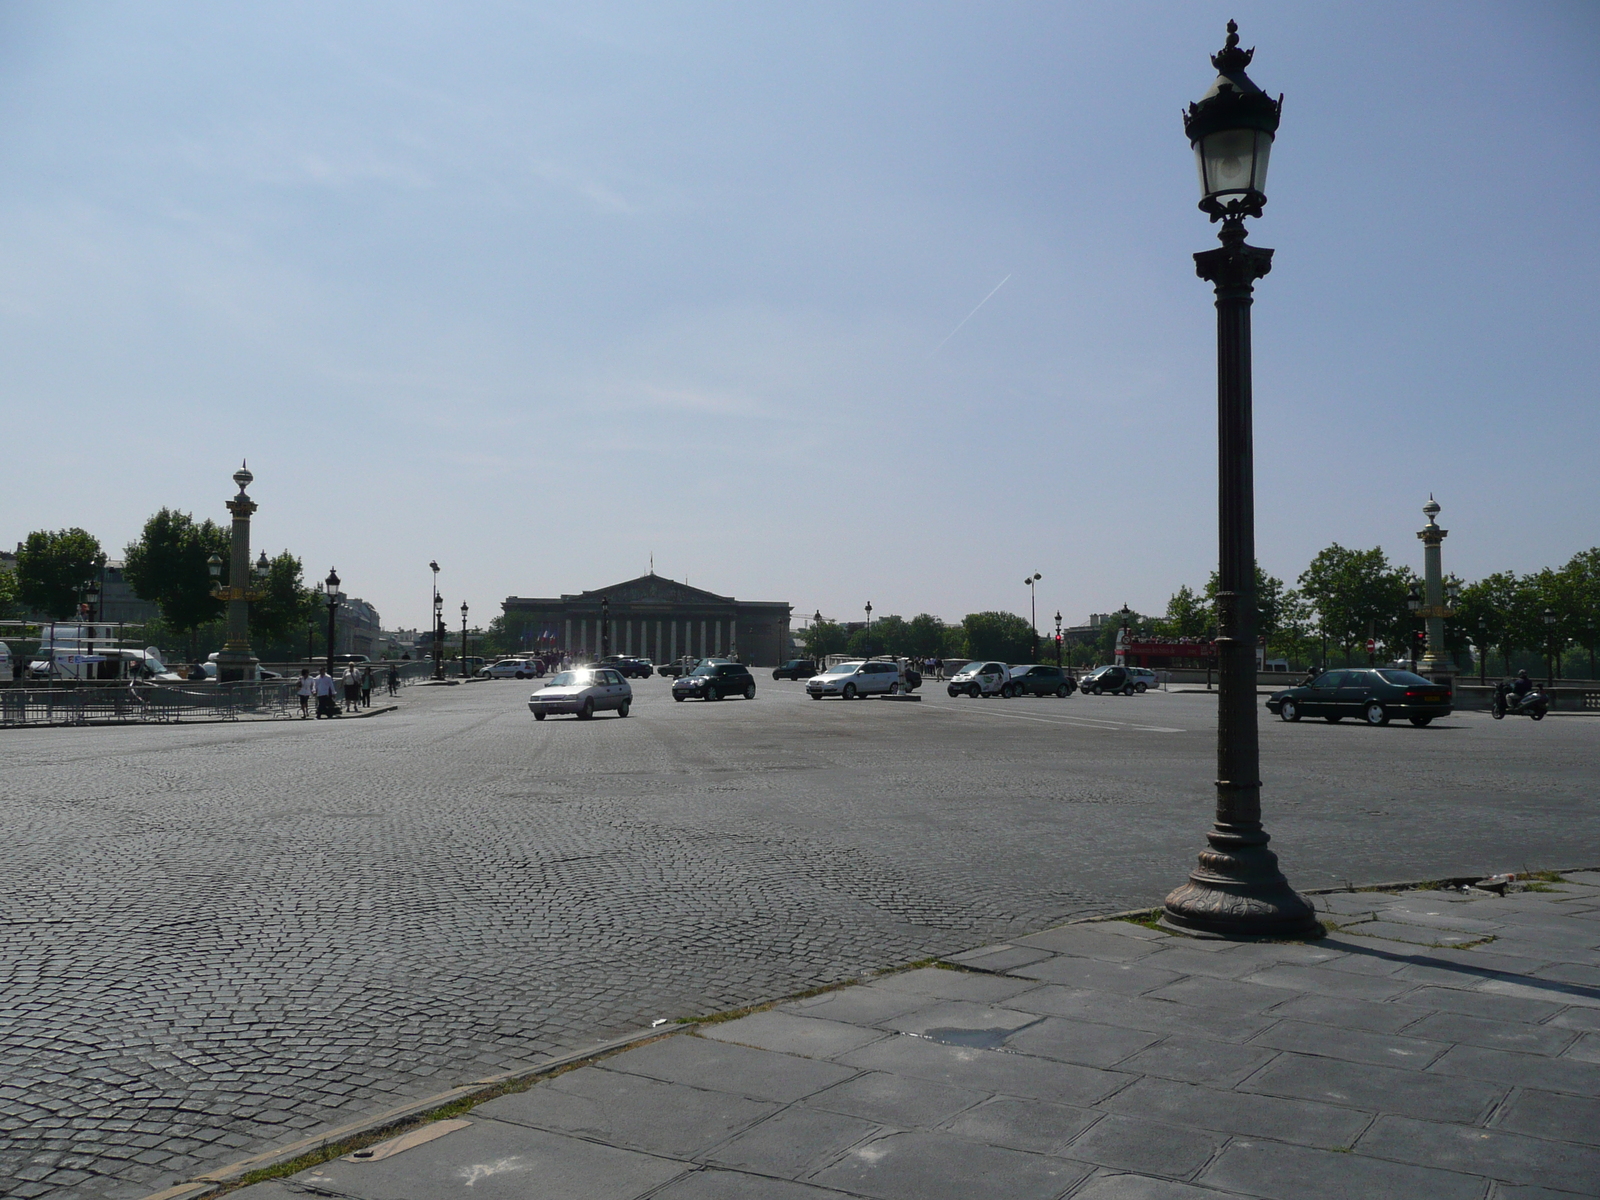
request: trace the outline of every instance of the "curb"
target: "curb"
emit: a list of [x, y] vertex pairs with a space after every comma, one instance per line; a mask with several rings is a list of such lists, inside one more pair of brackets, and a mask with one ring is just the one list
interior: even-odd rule
[[187, 1181], [144, 1196], [141, 1200], [196, 1200], [216, 1194], [250, 1173], [282, 1164], [328, 1145], [400, 1125], [446, 1105], [480, 1096], [487, 1099], [504, 1084], [535, 1080], [544, 1075], [638, 1043], [687, 1032], [696, 1027], [692, 1023], [641, 1030], [543, 1060], [535, 1065], [492, 1075], [309, 1136], [214, 1169]]

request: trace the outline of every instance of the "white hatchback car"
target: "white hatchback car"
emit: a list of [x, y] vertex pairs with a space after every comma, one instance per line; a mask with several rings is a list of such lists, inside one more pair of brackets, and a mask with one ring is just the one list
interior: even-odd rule
[[543, 674], [543, 666], [530, 660], [508, 658], [496, 662], [479, 670], [478, 675], [490, 678], [512, 678], [521, 679], [538, 677]]
[[830, 695], [847, 700], [873, 694], [897, 694], [904, 689], [904, 681], [899, 664], [888, 661], [868, 660], [840, 663], [807, 680], [806, 689], [809, 696], [816, 701]]
[[993, 661], [975, 660], [962, 667], [948, 682], [947, 691], [952, 698], [964, 694], [973, 698], [1001, 696], [1009, 693], [1010, 674], [1007, 665]]
[[581, 719], [591, 719], [596, 711], [612, 709], [622, 718], [630, 714], [632, 696], [631, 685], [614, 668], [586, 667], [561, 672], [554, 676], [544, 688], [530, 696], [528, 706], [536, 720], [544, 720], [549, 713], [574, 713]]

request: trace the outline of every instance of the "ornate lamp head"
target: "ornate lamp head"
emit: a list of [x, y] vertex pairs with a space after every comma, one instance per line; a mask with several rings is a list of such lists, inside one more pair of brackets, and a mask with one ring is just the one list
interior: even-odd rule
[[1265, 183], [1270, 152], [1281, 115], [1282, 95], [1275, 102], [1248, 78], [1244, 68], [1251, 63], [1255, 49], [1240, 50], [1236, 22], [1229, 20], [1225, 48], [1210, 59], [1219, 74], [1201, 101], [1191, 104], [1184, 116], [1185, 131], [1196, 154], [1202, 197], [1199, 206], [1213, 221], [1260, 215], [1266, 200]]
[[242, 496], [248, 485], [253, 482], [253, 474], [247, 469], [247, 459], [238, 471], [234, 473], [232, 477], [239, 489]]

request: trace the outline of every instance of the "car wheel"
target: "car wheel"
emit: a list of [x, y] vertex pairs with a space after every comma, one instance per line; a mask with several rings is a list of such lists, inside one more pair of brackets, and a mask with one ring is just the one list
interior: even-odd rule
[[746, 700], [753, 700], [755, 697], [755, 688], [753, 683], [746, 684], [743, 695]]
[[705, 699], [708, 701], [717, 701], [721, 698], [718, 690], [714, 687], [707, 686], [705, 693]]
[[1131, 696], [1135, 694], [1133, 685], [1129, 684], [1124, 687], [1121, 694], [1125, 696]]
[[841, 696], [845, 700], [852, 700], [856, 698], [857, 690], [854, 684], [846, 684], [842, 690]]
[[888, 690], [890, 695], [898, 695], [901, 689], [900, 684], [897, 682], [891, 684]]
[[524, 672], [519, 671], [515, 673], [515, 678], [519, 680], [523, 679], [526, 677]]
[[810, 693], [810, 698], [814, 700], [821, 700], [823, 696], [819, 693]]
[[533, 715], [536, 721], [542, 721], [546, 718], [546, 713], [542, 711], [535, 711]]
[[1533, 711], [1529, 713], [1530, 719], [1537, 721], [1542, 720], [1546, 714], [1544, 711]]
[[981, 694], [981, 689], [978, 684], [974, 683], [968, 686], [968, 695], [972, 698], [980, 698]]
[[1424, 715], [1414, 715], [1409, 718], [1411, 724], [1419, 728], [1427, 726], [1432, 720], [1432, 716]]
[[1147, 690], [1147, 685], [1143, 682], [1136, 684], [1136, 691], [1141, 694], [1145, 693]]
[[1070, 689], [1064, 684], [1060, 684], [1055, 693], [1058, 698], [1064, 699], [1070, 696]]
[[592, 719], [594, 712], [594, 704], [592, 699], [585, 699], [577, 714], [580, 719], [587, 720]]
[[1381, 703], [1374, 701], [1364, 706], [1363, 713], [1364, 718], [1369, 725], [1376, 726], [1382, 726], [1388, 723], [1389, 717]]
[[631, 706], [631, 702], [625, 700], [618, 705], [617, 712], [619, 717], [626, 718], [629, 714]]
[[673, 701], [680, 702], [684, 701], [685, 697], [684, 695], [676, 692], [673, 692]]
[[772, 677], [774, 681], [779, 681], [782, 677], [778, 671], [773, 671]]
[[1301, 714], [1296, 702], [1292, 700], [1285, 700], [1280, 704], [1279, 715], [1281, 720], [1288, 723], [1298, 722], [1301, 718]]

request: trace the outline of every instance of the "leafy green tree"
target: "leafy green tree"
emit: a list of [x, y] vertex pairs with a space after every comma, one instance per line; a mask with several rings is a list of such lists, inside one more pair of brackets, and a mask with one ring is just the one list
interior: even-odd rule
[[28, 535], [17, 555], [16, 579], [18, 598], [25, 609], [57, 620], [75, 615], [83, 584], [96, 575], [105, 558], [98, 540], [82, 529], [75, 527], [58, 531], [34, 531]]
[[991, 612], [968, 614], [963, 620], [967, 653], [973, 658], [995, 659], [1011, 663], [1027, 662], [1032, 650], [1033, 630], [1026, 619], [1011, 613]]
[[945, 648], [946, 627], [938, 618], [923, 612], [906, 622], [903, 639], [903, 653], [915, 657], [928, 658], [939, 656]]
[[831, 621], [814, 622], [801, 632], [798, 639], [803, 646], [808, 657], [820, 661], [828, 655], [846, 653], [848, 636], [842, 624]]
[[158, 604], [165, 624], [176, 632], [193, 634], [199, 627], [220, 618], [225, 606], [209, 594], [212, 581], [207, 560], [214, 554], [223, 559], [221, 582], [228, 584], [230, 534], [209, 519], [197, 524], [190, 515], [164, 508], [146, 522], [139, 540], [126, 547], [124, 576], [139, 598]]
[[1169, 598], [1165, 618], [1158, 623], [1161, 634], [1171, 637], [1192, 637], [1215, 636], [1214, 596], [1214, 587], [1208, 590], [1207, 596], [1204, 600], [1185, 584]]
[[[1256, 613], [1256, 635], [1266, 638], [1269, 647], [1280, 626], [1284, 592], [1284, 582], [1266, 573], [1257, 563], [1255, 569]], [[1217, 593], [1220, 589], [1218, 572], [1212, 571], [1204, 593], [1209, 608], [1214, 612]], [[1214, 616], [1211, 627], [1215, 628]]]
[[906, 653], [905, 648], [907, 622], [899, 616], [891, 614], [873, 621], [870, 627], [865, 626], [850, 633], [847, 644], [848, 653], [865, 657], [882, 654], [901, 655]]
[[253, 581], [252, 586], [261, 596], [250, 605], [249, 616], [252, 643], [262, 647], [274, 643], [292, 642], [298, 644], [313, 617], [314, 600], [310, 591], [302, 583], [303, 563], [286, 549], [270, 561], [266, 579]]
[[1299, 592], [1316, 610], [1320, 628], [1343, 652], [1348, 662], [1357, 646], [1370, 636], [1391, 647], [1403, 644], [1411, 619], [1406, 606], [1407, 592], [1414, 578], [1410, 570], [1390, 565], [1380, 546], [1366, 551], [1349, 550], [1335, 543], [1319, 553], [1299, 578]]
[[15, 573], [9, 569], [0, 569], [0, 619], [14, 618], [22, 615], [19, 587]]

